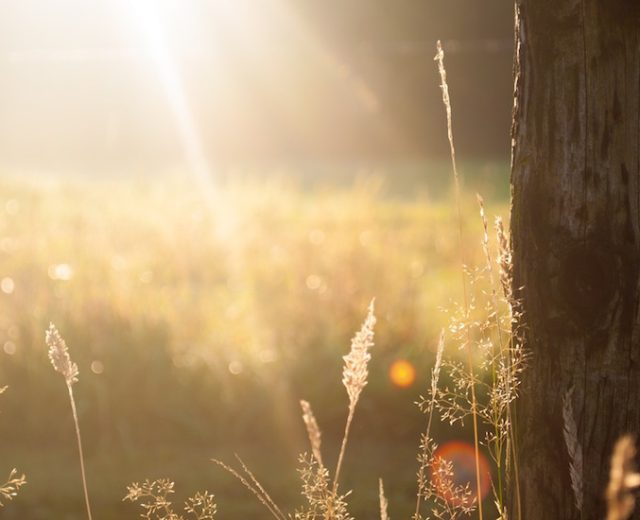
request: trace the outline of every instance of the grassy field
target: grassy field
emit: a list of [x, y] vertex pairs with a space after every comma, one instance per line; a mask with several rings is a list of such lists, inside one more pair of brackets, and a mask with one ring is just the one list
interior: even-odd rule
[[[0, 184], [0, 384], [10, 386], [0, 399], [0, 472], [15, 466], [26, 473], [29, 483], [2, 512], [3, 519], [83, 519], [83, 500], [65, 385], [50, 367], [43, 334], [51, 320], [63, 334], [80, 369], [80, 382], [74, 387], [86, 451], [89, 488], [100, 520], [138, 516], [136, 505], [120, 502], [130, 481], [168, 476], [177, 481], [178, 496], [206, 488], [216, 495], [222, 518], [265, 518], [259, 503], [209, 459], [230, 459], [238, 451], [289, 510], [299, 501], [295, 457], [307, 447], [298, 401], [302, 397], [313, 404], [330, 458], [336, 457], [348, 400], [340, 383], [342, 359], [372, 297], [376, 298], [378, 322], [368, 385], [355, 418], [352, 449], [345, 460], [344, 487], [353, 489], [352, 514], [368, 519], [377, 508], [377, 477], [384, 476], [392, 518], [409, 518], [415, 495], [416, 447], [425, 419], [413, 403], [427, 388], [439, 331], [448, 321], [441, 309], [461, 298], [460, 271], [455, 210], [444, 181], [400, 181], [365, 174], [352, 182], [293, 182], [277, 176], [230, 178], [217, 185], [211, 197], [181, 177], [106, 181], [5, 178]], [[506, 214], [504, 167], [496, 173], [479, 172], [463, 196], [465, 250], [470, 264], [482, 265], [481, 227], [474, 189], [489, 193], [488, 214]], [[394, 385], [387, 374], [397, 359], [406, 359], [416, 368], [416, 383], [405, 388]]]

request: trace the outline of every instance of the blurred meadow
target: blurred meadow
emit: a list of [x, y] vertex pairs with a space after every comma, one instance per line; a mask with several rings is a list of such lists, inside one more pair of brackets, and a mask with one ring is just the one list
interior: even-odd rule
[[[122, 501], [130, 482], [167, 477], [175, 480], [178, 500], [205, 488], [215, 494], [221, 518], [265, 519], [261, 504], [210, 458], [229, 460], [238, 452], [287, 511], [301, 502], [297, 458], [308, 443], [298, 400], [310, 401], [323, 433], [325, 456], [333, 464], [338, 455], [348, 400], [341, 382], [343, 359], [373, 297], [378, 320], [368, 382], [356, 413], [342, 480], [354, 518], [372, 518], [378, 508], [378, 477], [384, 478], [392, 518], [410, 518], [416, 500], [416, 451], [426, 419], [415, 404], [428, 390], [440, 330], [449, 324], [449, 310], [462, 298], [459, 239], [445, 115], [434, 60], [436, 38], [443, 38], [447, 54], [462, 175], [462, 252], [470, 267], [485, 265], [477, 192], [484, 196], [488, 216], [509, 214], [509, 130], [511, 103], [511, 6], [498, 0], [470, 6], [465, 0], [405, 2], [390, 11], [377, 3], [269, 0], [259, 7], [245, 0], [138, 1], [14, 0], [0, 4], [0, 329], [0, 403], [0, 475], [15, 467], [26, 474], [28, 484], [0, 510], [0, 518], [25, 520], [86, 519], [71, 412], [64, 385], [47, 358], [45, 331], [52, 321], [66, 341], [80, 374], [74, 392], [83, 439], [88, 486], [96, 519], [138, 518], [137, 505]], [[438, 421], [432, 429], [443, 440], [471, 440], [469, 429], [452, 430]]]
[[[430, 194], [429, 182], [411, 183], [411, 195], [398, 179], [364, 174], [350, 184], [301, 184], [276, 176], [236, 176], [221, 184], [210, 206], [194, 185], [177, 178], [104, 181], [17, 179], [1, 181], [0, 255], [1, 381], [10, 388], [2, 398], [2, 461], [29, 474], [29, 488], [2, 512], [8, 518], [79, 518], [82, 506], [65, 394], [47, 359], [42, 338], [50, 320], [62, 331], [81, 372], [76, 396], [85, 440], [90, 489], [103, 518], [120, 518], [128, 508], [118, 503], [125, 484], [149, 475], [174, 477], [186, 493], [205, 486], [214, 490], [224, 511], [250, 519], [254, 502], [229, 498], [244, 492], [207, 460], [240, 452], [287, 502], [295, 502], [295, 458], [304, 448], [305, 436], [297, 402], [301, 397], [313, 403], [329, 447], [340, 438], [346, 397], [340, 384], [342, 357], [370, 299], [375, 296], [379, 319], [370, 380], [353, 428], [364, 458], [351, 453], [345, 477], [358, 483], [354, 513], [375, 503], [377, 475], [394, 474], [387, 491], [398, 509], [413, 496], [415, 445], [424, 419], [413, 403], [426, 389], [439, 330], [448, 320], [442, 309], [461, 297], [456, 221], [449, 191]], [[472, 189], [465, 191], [465, 228], [468, 256], [481, 265], [481, 223]], [[405, 388], [392, 384], [388, 372], [396, 360], [408, 360], [416, 369], [416, 381]], [[489, 206], [496, 214], [507, 212], [505, 197], [499, 189]], [[504, 181], [504, 167], [493, 166], [489, 191]], [[433, 165], [433, 171], [446, 176], [445, 166]], [[482, 164], [468, 170], [481, 177]]]

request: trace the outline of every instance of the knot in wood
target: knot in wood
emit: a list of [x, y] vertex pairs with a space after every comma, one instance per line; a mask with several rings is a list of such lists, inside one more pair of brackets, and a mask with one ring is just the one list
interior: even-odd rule
[[613, 250], [595, 242], [586, 242], [568, 248], [560, 258], [560, 267], [558, 288], [560, 301], [564, 304], [566, 313], [575, 324], [583, 328], [591, 329], [600, 327], [605, 324], [612, 304], [615, 300], [619, 291], [620, 277], [620, 258]]

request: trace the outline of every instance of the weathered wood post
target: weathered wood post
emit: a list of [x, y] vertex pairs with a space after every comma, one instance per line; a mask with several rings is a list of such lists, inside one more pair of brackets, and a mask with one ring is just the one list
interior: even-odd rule
[[[521, 301], [524, 342], [532, 355], [517, 407], [522, 518], [528, 520], [604, 519], [603, 494], [608, 480], [609, 458], [615, 440], [624, 432], [640, 433], [640, 6], [637, 0], [516, 0], [516, 50], [512, 171], [512, 230], [514, 261], [514, 286]], [[513, 504], [510, 518], [518, 518]]]

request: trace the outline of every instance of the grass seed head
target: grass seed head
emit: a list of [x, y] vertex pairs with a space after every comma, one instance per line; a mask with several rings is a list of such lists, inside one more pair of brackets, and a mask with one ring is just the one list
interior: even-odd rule
[[384, 492], [383, 481], [380, 477], [379, 482], [379, 494], [380, 510], [380, 514], [381, 520], [390, 520], [388, 513], [388, 501]]
[[356, 334], [352, 340], [349, 354], [343, 357], [344, 361], [343, 376], [342, 381], [347, 391], [350, 401], [350, 406], [355, 406], [364, 387], [366, 386], [368, 377], [368, 363], [371, 357], [369, 350], [373, 345], [374, 329], [376, 321], [374, 314], [374, 301], [372, 300], [369, 306], [367, 316], [361, 328]]
[[49, 358], [55, 370], [61, 373], [65, 378], [66, 383], [70, 386], [78, 381], [78, 377], [79, 373], [77, 365], [71, 359], [65, 342], [52, 322], [47, 329], [45, 339], [49, 350], [48, 352]]
[[318, 425], [310, 405], [307, 401], [301, 400], [300, 403], [303, 411], [303, 415], [302, 417], [306, 427], [313, 454], [319, 465], [323, 466], [321, 454], [321, 432]]

